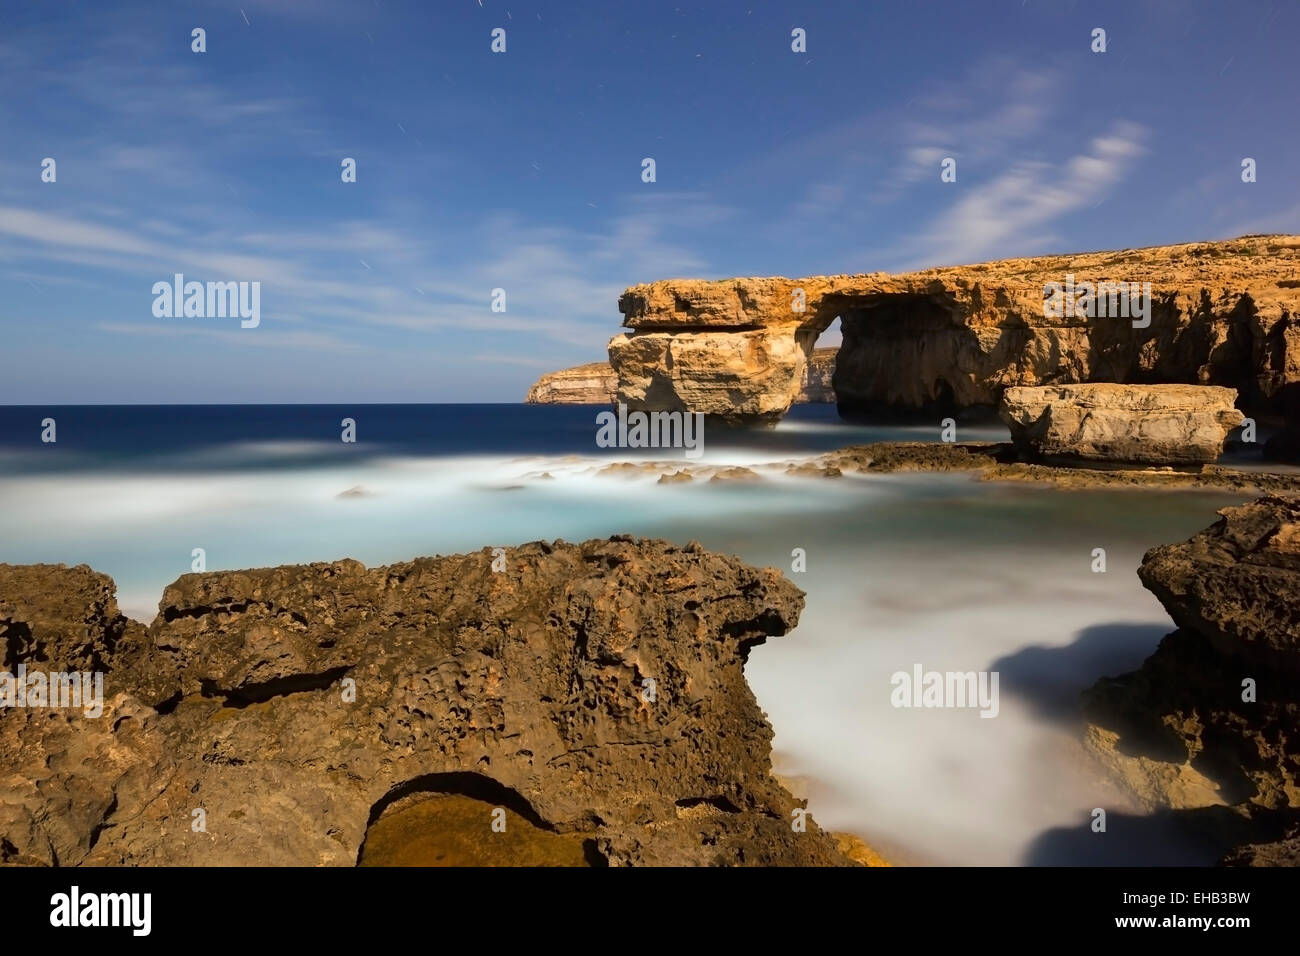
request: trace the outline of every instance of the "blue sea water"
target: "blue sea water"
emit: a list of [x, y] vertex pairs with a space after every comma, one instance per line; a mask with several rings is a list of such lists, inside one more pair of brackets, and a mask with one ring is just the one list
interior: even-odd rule
[[[352, 405], [0, 406], [0, 464], [6, 469], [49, 471], [89, 467], [154, 468], [182, 471], [219, 467], [234, 470], [283, 463], [292, 468], [312, 463], [349, 463], [381, 457], [459, 457], [489, 455], [584, 455], [626, 460], [628, 451], [597, 448], [595, 417], [604, 407], [506, 404]], [[884, 440], [938, 440], [939, 424], [905, 427], [866, 427], [841, 422], [833, 405], [795, 405], [783, 423], [775, 429], [706, 429], [706, 445], [715, 449], [751, 449], [793, 455], [806, 455], [854, 443]], [[1001, 440], [1007, 436], [1002, 426], [985, 424], [961, 433], [964, 440]], [[41, 444], [42, 420], [55, 418], [57, 443]], [[340, 438], [345, 417], [356, 421], [357, 442], [345, 445]]]
[[[370, 565], [542, 539], [582, 540], [621, 532], [688, 541], [787, 571], [809, 597], [799, 628], [753, 652], [746, 673], [775, 728], [775, 763], [824, 826], [856, 833], [898, 860], [970, 864], [1211, 862], [1210, 851], [1132, 808], [1083, 752], [1076, 703], [1081, 688], [1138, 665], [1172, 624], [1133, 574], [1145, 550], [1203, 529], [1234, 496], [1187, 492], [1075, 491], [980, 482], [967, 475], [901, 474], [833, 479], [788, 476], [779, 464], [857, 442], [939, 439], [939, 425], [865, 427], [841, 423], [832, 406], [799, 406], [774, 430], [706, 430], [703, 464], [753, 466], [761, 480], [659, 484], [656, 471], [602, 471], [615, 461], [681, 458], [681, 451], [598, 449], [594, 407], [501, 405], [247, 406], [0, 407], [0, 561], [86, 563], [116, 579], [124, 612], [148, 622], [164, 586], [191, 568], [193, 548], [203, 548], [210, 570], [353, 558]], [[1002, 677], [999, 716], [982, 720], [976, 711], [903, 709], [890, 706], [891, 674], [918, 664], [929, 670], [997, 670]], [[958, 426], [961, 440], [1005, 439], [997, 423]], [[1099, 805], [1113, 811], [1107, 835], [1090, 833], [1090, 811]], [[356, 444], [340, 441], [344, 417], [356, 420]], [[55, 419], [57, 443], [40, 441], [45, 418]], [[1094, 574], [1092, 552], [1105, 547], [1108, 570]], [[795, 548], [806, 554], [806, 572], [791, 570]]]

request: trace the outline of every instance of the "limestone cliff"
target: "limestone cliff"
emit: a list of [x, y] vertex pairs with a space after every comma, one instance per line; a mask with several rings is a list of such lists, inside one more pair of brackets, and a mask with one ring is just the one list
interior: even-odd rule
[[[164, 591], [158, 616], [148, 628], [120, 616], [109, 579], [84, 567], [0, 565], [0, 631], [8, 670], [105, 670], [103, 715], [40, 707], [0, 708], [0, 862], [37, 864], [352, 865], [375, 824], [425, 798], [424, 831], [455, 827], [473, 862], [489, 859], [571, 862], [575, 857], [597, 864], [848, 864], [833, 839], [809, 819], [802, 831], [792, 826], [800, 804], [769, 772], [772, 731], [745, 680], [743, 665], [752, 648], [796, 625], [804, 595], [780, 574], [689, 546], [620, 537], [577, 544], [537, 542], [505, 550], [503, 571], [488, 551], [367, 569], [356, 561], [185, 575]], [[503, 835], [490, 828], [497, 805], [513, 814]], [[543, 836], [568, 836], [552, 851]]]
[[809, 357], [805, 369], [803, 384], [795, 398], [795, 403], [832, 403], [836, 401], [833, 385], [833, 376], [839, 347], [827, 348], [815, 348]]
[[[784, 413], [795, 396], [816, 337], [839, 316], [844, 336], [832, 380], [840, 409], [848, 414], [880, 408], [995, 406], [1006, 387], [1096, 382], [1220, 385], [1237, 389], [1243, 408], [1280, 411], [1297, 418], [1300, 376], [1300, 236], [1254, 236], [1228, 241], [1017, 259], [907, 273], [717, 280], [667, 279], [626, 289], [619, 302], [627, 331], [608, 345], [621, 399], [633, 407], [701, 411], [739, 422], [774, 421]], [[1149, 325], [1110, 312], [1130, 303], [1107, 297], [1103, 316], [1078, 315], [1073, 308], [1045, 309], [1046, 286], [1069, 283], [1151, 283]]]
[[617, 375], [608, 362], [593, 362], [543, 375], [529, 390], [525, 402], [529, 404], [589, 404], [610, 405], [616, 403]]
[[[530, 389], [525, 400], [528, 404], [594, 404], [611, 405], [617, 402], [618, 375], [608, 362], [595, 362], [543, 375]], [[835, 401], [832, 380], [838, 347], [816, 348], [806, 363], [803, 382], [792, 403], [830, 403]]]

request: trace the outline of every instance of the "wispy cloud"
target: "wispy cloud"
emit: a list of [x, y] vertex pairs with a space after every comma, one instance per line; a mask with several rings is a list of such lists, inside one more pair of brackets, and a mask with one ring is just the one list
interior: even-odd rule
[[1061, 216], [1096, 204], [1118, 183], [1143, 152], [1144, 128], [1132, 122], [1117, 122], [1109, 131], [1091, 140], [1087, 150], [1062, 163], [1032, 162], [1017, 163], [1006, 172], [987, 182], [967, 187], [953, 206], [911, 242], [914, 267], [968, 262], [1010, 252], [1011, 241], [1029, 249], [1057, 241], [1063, 232], [1050, 228]]
[[[604, 218], [605, 228], [586, 230], [531, 225], [508, 213], [493, 214], [459, 236], [459, 248], [452, 251], [426, 239], [416, 225], [349, 221], [331, 232], [219, 230], [201, 236], [199, 224], [170, 222], [163, 235], [149, 222], [133, 227], [14, 206], [0, 206], [1, 248], [10, 260], [9, 275], [31, 274], [27, 259], [122, 273], [139, 284], [138, 315], [149, 315], [152, 283], [182, 271], [191, 279], [262, 282], [263, 326], [255, 335], [270, 337], [282, 312], [290, 324], [312, 323], [316, 339], [299, 332], [279, 336], [276, 343], [314, 348], [340, 348], [348, 342], [370, 341], [376, 328], [459, 336], [468, 339], [499, 333], [503, 343], [524, 336], [540, 356], [576, 346], [597, 354], [620, 321], [616, 301], [624, 286], [668, 274], [702, 272], [708, 264], [668, 237], [675, 226], [710, 226], [726, 219], [730, 212], [699, 194], [665, 194], [651, 199], [633, 198]], [[151, 326], [132, 323], [128, 314], [100, 329], [133, 334]], [[492, 291], [505, 289], [506, 312], [491, 311]]]
[[117, 334], [152, 337], [166, 336], [205, 339], [248, 348], [261, 348], [299, 350], [320, 350], [338, 352], [352, 352], [365, 348], [361, 343], [342, 341], [327, 333], [307, 331], [270, 332], [251, 334], [235, 329], [225, 329], [202, 324], [199, 319], [181, 325], [182, 320], [172, 319], [151, 323], [96, 322], [94, 327], [101, 331]]
[[782, 215], [766, 227], [769, 235], [782, 236], [801, 231], [822, 230], [846, 238], [871, 226], [886, 207], [917, 197], [918, 190], [939, 187], [942, 159], [952, 157], [958, 161], [959, 177], [974, 178], [993, 167], [1006, 168], [1016, 156], [1032, 154], [1059, 101], [1065, 78], [1057, 69], [1029, 69], [1008, 58], [984, 57], [959, 77], [937, 80], [903, 103], [890, 103], [868, 109], [832, 126], [778, 147], [757, 163], [763, 177], [780, 178], [779, 170], [787, 165], [817, 172]]

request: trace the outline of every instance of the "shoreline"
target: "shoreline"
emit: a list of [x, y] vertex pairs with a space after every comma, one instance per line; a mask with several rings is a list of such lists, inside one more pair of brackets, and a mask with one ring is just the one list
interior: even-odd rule
[[[1157, 467], [1131, 468], [1017, 461], [1013, 447], [1007, 442], [938, 443], [889, 441], [848, 446], [826, 453], [742, 465], [653, 460], [603, 462], [579, 458], [582, 476], [654, 478], [661, 484], [676, 481], [761, 482], [766, 478], [835, 478], [895, 475], [905, 485], [907, 473], [965, 475], [983, 482], [1032, 483], [1058, 490], [1096, 489], [1252, 493], [1300, 490], [1300, 475], [1219, 465], [1177, 469]], [[908, 841], [866, 836], [867, 831], [838, 827], [824, 831], [838, 854], [868, 865], [926, 865], [933, 862], [933, 853], [908, 851]], [[226, 570], [183, 576], [167, 589], [190, 588], [215, 579], [237, 579], [274, 572], [276, 580], [318, 570], [318, 562], [264, 567], [246, 571]], [[128, 621], [128, 629], [162, 633], [176, 629], [162, 609], [151, 623]], [[176, 719], [188, 727], [199, 720], [190, 707], [197, 699], [191, 692], [181, 700]], [[385, 569], [341, 558], [332, 565], [353, 568], [347, 574], [373, 575]], [[204, 599], [192, 610], [220, 619], [228, 612]], [[642, 859], [634, 841], [610, 849], [627, 860]], [[690, 816], [678, 815], [681, 820], [708, 821], [712, 812], [692, 804]], [[511, 548], [511, 552], [538, 546], [544, 550], [571, 547], [558, 540], [548, 547], [534, 543]], [[555, 477], [536, 473], [527, 476], [542, 485]], [[417, 561], [465, 560], [471, 556], [464, 554]], [[246, 714], [257, 715], [265, 702], [257, 699]], [[224, 726], [235, 712], [221, 711]], [[1102, 767], [1095, 753], [1088, 752], [1093, 764]], [[852, 499], [854, 486], [845, 488]], [[777, 783], [786, 778], [776, 772]]]
[[886, 441], [845, 447], [837, 450], [801, 458], [756, 462], [746, 465], [697, 463], [674, 459], [637, 459], [604, 463], [596, 469], [596, 475], [657, 475], [661, 484], [690, 481], [759, 480], [765, 475], [780, 476], [838, 478], [846, 474], [873, 474], [970, 472], [982, 481], [1047, 484], [1062, 490], [1112, 488], [1238, 492], [1245, 494], [1300, 493], [1300, 471], [1271, 470], [1267, 464], [1257, 469], [1218, 464], [1195, 466], [1145, 466], [1120, 463], [1021, 461], [1011, 442], [973, 442], [951, 443]]

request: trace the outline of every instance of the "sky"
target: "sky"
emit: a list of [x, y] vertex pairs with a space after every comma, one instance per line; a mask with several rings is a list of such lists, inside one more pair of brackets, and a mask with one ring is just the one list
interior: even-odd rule
[[[1300, 5], [1289, 0], [1078, 0], [874, 0], [661, 2], [481, 0], [0, 0], [0, 320], [5, 358], [0, 403], [518, 402], [540, 373], [605, 357], [623, 287], [662, 278], [861, 273], [1300, 230], [1300, 92], [1294, 48]], [[260, 324], [248, 329], [232, 317], [156, 317], [153, 285], [179, 272], [189, 281], [260, 282]], [[956, 160], [956, 182], [941, 182], [942, 159]], [[1256, 160], [1256, 182], [1241, 181], [1244, 157]], [[356, 160], [356, 182], [342, 182], [343, 158]], [[205, 30], [206, 52], [193, 52], [193, 29]], [[1106, 52], [1092, 52], [1096, 28], [1105, 29]], [[492, 51], [495, 28], [505, 29], [505, 52]], [[806, 52], [792, 50], [794, 29], [804, 30]], [[504, 311], [493, 311], [493, 289], [504, 289]], [[54, 182], [43, 181], [44, 159], [54, 159]], [[644, 159], [654, 159], [654, 182], [643, 181]]]

